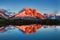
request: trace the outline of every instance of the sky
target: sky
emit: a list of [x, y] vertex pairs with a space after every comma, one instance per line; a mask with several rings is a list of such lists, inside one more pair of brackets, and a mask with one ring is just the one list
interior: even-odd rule
[[60, 15], [60, 0], [58, 2], [58, 12]]
[[[60, 5], [60, 0], [0, 0], [0, 9], [5, 9], [9, 11], [18, 13], [20, 11], [24, 8], [30, 8], [37, 9], [37, 11], [43, 14], [45, 13], [50, 14], [56, 12], [54, 11], [58, 11], [60, 10], [59, 6], [60, 7], [59, 3]], [[59, 11], [58, 14], [59, 13], [60, 13]]]

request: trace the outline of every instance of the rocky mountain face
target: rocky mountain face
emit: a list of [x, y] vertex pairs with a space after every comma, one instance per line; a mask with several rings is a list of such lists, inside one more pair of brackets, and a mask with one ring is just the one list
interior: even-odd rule
[[5, 10], [1, 9], [0, 12], [0, 18], [3, 18], [8, 19], [9, 18], [8, 15], [5, 14]]
[[19, 17], [23, 19], [26, 18], [30, 18], [28, 17], [33, 18], [37, 18], [38, 17], [40, 19], [47, 19], [40, 13], [38, 13], [36, 9], [26, 8], [24, 9], [22, 9], [24, 10], [15, 15], [15, 17]]
[[10, 19], [8, 18], [13, 19], [20, 19], [18, 18], [23, 19], [46, 19], [41, 13], [37, 12], [37, 10], [36, 9], [26, 8], [24, 9], [15, 15], [11, 16], [12, 15], [7, 15], [5, 14], [5, 10], [0, 10], [0, 17], [2, 17], [6, 19]]

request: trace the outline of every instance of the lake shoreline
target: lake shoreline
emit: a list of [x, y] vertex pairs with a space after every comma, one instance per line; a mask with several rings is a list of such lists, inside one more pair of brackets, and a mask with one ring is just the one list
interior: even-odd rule
[[27, 20], [23, 19], [16, 19], [10, 20], [4, 19], [0, 19], [0, 26], [11, 25], [26, 25], [35, 24], [48, 25], [60, 25], [60, 20], [53, 19], [49, 19], [41, 20], [42, 19], [34, 20], [29, 20], [25, 19]]

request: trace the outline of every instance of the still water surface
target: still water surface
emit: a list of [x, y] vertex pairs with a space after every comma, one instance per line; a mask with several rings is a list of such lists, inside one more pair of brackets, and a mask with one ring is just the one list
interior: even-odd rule
[[[3, 25], [0, 29], [0, 40], [60, 40], [60, 26], [52, 25], [51, 26], [45, 25], [38, 25], [32, 24], [34, 25], [27, 25], [15, 26], [10, 25], [5, 27], [5, 29]], [[27, 29], [26, 30], [26, 28], [27, 28]]]

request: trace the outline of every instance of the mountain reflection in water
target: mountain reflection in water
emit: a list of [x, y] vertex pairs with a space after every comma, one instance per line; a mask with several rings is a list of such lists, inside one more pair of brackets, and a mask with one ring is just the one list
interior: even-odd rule
[[49, 25], [51, 26], [47, 25], [43, 25], [37, 24], [33, 24], [31, 25], [27, 25], [15, 26], [10, 25], [8, 26], [4, 26], [0, 27], [0, 40], [59, 40], [60, 38], [59, 39], [60, 35], [60, 26], [59, 25], [55, 26], [57, 25]]
[[35, 25], [28, 25], [16, 26], [17, 28], [21, 30], [25, 33], [27, 34], [34, 33], [40, 28], [43, 26], [41, 25], [37, 24], [39, 25], [33, 24]]
[[17, 28], [23, 32], [23, 33], [28, 34], [29, 34], [37, 32], [38, 29], [45, 28], [56, 28], [56, 26], [54, 25], [49, 25], [51, 26], [47, 25], [35, 24], [31, 25], [27, 25], [15, 26], [10, 25], [8, 26], [4, 26], [0, 27], [0, 32], [5, 32], [9, 30], [11, 30], [15, 28]]

